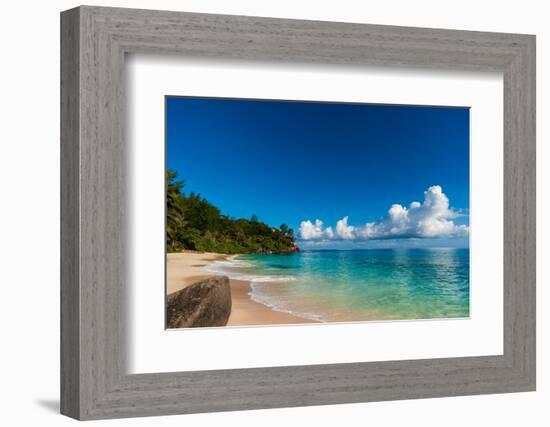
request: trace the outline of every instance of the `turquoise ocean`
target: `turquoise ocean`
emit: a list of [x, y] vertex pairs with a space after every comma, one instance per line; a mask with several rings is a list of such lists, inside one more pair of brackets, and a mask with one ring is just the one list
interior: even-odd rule
[[407, 319], [459, 318], [469, 316], [469, 249], [440, 248], [436, 249], [386, 249], [305, 251], [291, 254], [245, 255], [234, 256], [226, 261], [219, 261], [210, 266], [210, 270], [237, 280], [248, 280], [251, 284], [251, 299], [276, 310], [287, 312], [313, 320], [331, 322]]

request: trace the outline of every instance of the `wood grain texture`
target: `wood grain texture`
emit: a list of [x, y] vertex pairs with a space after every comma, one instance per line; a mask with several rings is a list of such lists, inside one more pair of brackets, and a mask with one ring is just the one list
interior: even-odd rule
[[60, 162], [62, 166], [61, 175], [61, 225], [61, 275], [61, 340], [61, 375], [60, 379], [61, 391], [61, 412], [73, 417], [78, 417], [80, 413], [80, 387], [79, 376], [80, 370], [79, 341], [80, 309], [79, 266], [79, 153], [79, 67], [79, 10], [65, 12], [61, 21], [61, 78], [62, 98], [60, 115], [61, 119], [61, 134]]
[[[95, 419], [251, 409], [535, 390], [535, 38], [525, 35], [444, 30], [125, 9], [82, 7], [62, 13], [62, 267], [62, 376], [61, 385], [62, 413], [78, 419]], [[174, 54], [186, 56], [344, 65], [350, 67], [381, 65], [504, 72], [504, 213], [504, 355], [496, 356], [247, 369], [128, 375], [125, 366], [126, 349], [125, 300], [129, 273], [127, 264], [126, 173], [124, 56], [128, 53]]]

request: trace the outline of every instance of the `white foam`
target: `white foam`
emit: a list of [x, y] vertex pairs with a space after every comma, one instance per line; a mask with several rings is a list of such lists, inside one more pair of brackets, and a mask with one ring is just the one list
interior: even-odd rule
[[254, 301], [276, 311], [287, 313], [299, 317], [316, 321], [326, 321], [323, 317], [318, 314], [303, 311], [291, 310], [285, 307], [283, 302], [279, 301], [276, 296], [268, 295], [265, 292], [268, 288], [270, 284], [287, 283], [297, 280], [296, 276], [282, 275], [263, 275], [244, 272], [243, 269], [254, 267], [254, 263], [239, 259], [238, 255], [234, 255], [224, 260], [219, 260], [214, 262], [207, 267], [207, 271], [228, 276], [230, 279], [246, 281], [250, 282], [251, 290], [249, 293], [250, 298]]
[[207, 271], [218, 274], [222, 274], [228, 276], [230, 279], [248, 281], [254, 283], [284, 283], [296, 280], [296, 277], [292, 276], [268, 275], [261, 275], [243, 272], [241, 269], [254, 266], [253, 264], [237, 258], [237, 254], [224, 260], [215, 261], [207, 267]]

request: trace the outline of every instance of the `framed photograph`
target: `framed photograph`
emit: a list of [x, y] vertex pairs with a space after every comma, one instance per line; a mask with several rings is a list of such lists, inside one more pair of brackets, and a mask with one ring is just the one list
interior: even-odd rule
[[61, 234], [61, 412], [78, 420], [314, 405], [535, 390], [535, 36], [527, 35], [367, 25], [83, 6], [61, 14]]
[[[311, 323], [452, 318], [470, 317], [469, 243], [469, 108], [295, 101], [182, 97], [166, 97], [166, 160], [167, 328], [300, 324]], [[392, 195], [403, 195], [404, 200], [391, 200]], [[352, 223], [353, 218], [361, 218], [362, 223]]]

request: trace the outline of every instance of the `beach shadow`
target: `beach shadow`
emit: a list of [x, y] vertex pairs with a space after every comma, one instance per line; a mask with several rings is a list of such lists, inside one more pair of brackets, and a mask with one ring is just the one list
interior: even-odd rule
[[34, 402], [43, 408], [49, 411], [54, 413], [59, 414], [60, 410], [60, 403], [58, 399], [39, 399]]

